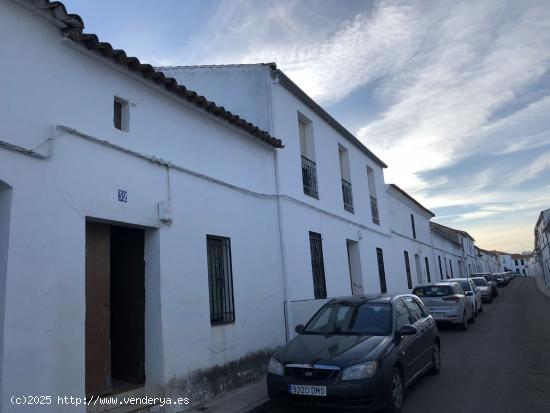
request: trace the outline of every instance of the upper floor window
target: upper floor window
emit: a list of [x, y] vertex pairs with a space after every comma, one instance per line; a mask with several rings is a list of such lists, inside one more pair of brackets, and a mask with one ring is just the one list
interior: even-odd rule
[[411, 224], [413, 238], [416, 239], [416, 233], [415, 224], [414, 215], [412, 214], [410, 214]]
[[368, 186], [370, 198], [371, 211], [372, 221], [375, 224], [379, 225], [380, 223], [379, 217], [379, 213], [377, 201], [376, 189], [374, 171], [372, 168], [367, 166], [367, 172]]
[[115, 128], [124, 131], [129, 131], [129, 102], [115, 96], [114, 101], [114, 106], [113, 123]]
[[302, 170], [303, 190], [305, 194], [318, 198], [319, 197], [318, 192], [317, 177], [312, 129], [311, 121], [301, 114], [298, 114], [298, 123], [300, 147]]
[[338, 144], [339, 161], [341, 177], [341, 182], [343, 199], [344, 207], [348, 212], [354, 212], [353, 200], [352, 187], [350, 173], [349, 157], [348, 150], [342, 146]]

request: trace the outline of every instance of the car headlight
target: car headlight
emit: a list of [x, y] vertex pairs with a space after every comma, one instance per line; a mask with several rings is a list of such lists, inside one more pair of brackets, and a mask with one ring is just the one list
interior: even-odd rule
[[369, 378], [373, 377], [376, 373], [377, 369], [377, 361], [371, 361], [364, 363], [355, 365], [345, 369], [342, 374], [342, 381], [351, 380], [355, 380], [360, 379]]
[[284, 368], [282, 364], [277, 360], [273, 357], [272, 357], [268, 365], [267, 371], [272, 374], [280, 376], [284, 376]]

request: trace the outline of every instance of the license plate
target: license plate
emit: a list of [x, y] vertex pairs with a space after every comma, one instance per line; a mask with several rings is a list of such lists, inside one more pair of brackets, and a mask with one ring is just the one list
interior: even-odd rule
[[326, 386], [301, 385], [289, 384], [289, 393], [298, 395], [317, 396], [327, 396], [326, 390]]

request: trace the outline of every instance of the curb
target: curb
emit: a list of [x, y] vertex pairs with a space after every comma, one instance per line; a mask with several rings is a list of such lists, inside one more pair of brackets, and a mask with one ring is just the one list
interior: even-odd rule
[[251, 406], [249, 406], [240, 413], [260, 413], [268, 406], [270, 402], [268, 398], [261, 400]]
[[549, 299], [550, 299], [550, 290], [539, 277], [536, 277], [536, 282], [537, 288], [541, 294], [542, 294]]

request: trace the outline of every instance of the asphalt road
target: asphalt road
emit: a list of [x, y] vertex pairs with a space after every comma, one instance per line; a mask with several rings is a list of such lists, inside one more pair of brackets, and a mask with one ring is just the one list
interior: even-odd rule
[[[456, 412], [513, 413], [550, 413], [550, 299], [538, 291], [535, 280], [531, 278], [516, 278], [507, 287], [501, 288], [499, 297], [490, 304], [484, 304], [484, 311], [466, 333], [450, 328], [441, 327], [442, 370], [439, 376], [426, 376], [420, 379], [407, 390], [402, 413], [452, 413]], [[267, 406], [265, 413], [299, 412], [314, 411], [302, 408], [278, 408]]]

